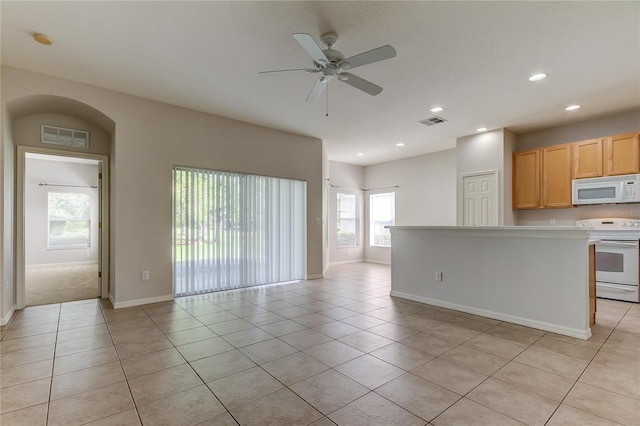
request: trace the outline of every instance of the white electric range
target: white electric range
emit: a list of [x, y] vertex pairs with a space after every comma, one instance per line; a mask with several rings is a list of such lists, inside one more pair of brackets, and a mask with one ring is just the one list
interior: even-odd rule
[[576, 226], [590, 227], [590, 238], [596, 240], [596, 293], [597, 297], [640, 303], [639, 295], [640, 269], [639, 263], [640, 251], [640, 220], [634, 219], [612, 218], [603, 218], [599, 219], [590, 219], [577, 221]]

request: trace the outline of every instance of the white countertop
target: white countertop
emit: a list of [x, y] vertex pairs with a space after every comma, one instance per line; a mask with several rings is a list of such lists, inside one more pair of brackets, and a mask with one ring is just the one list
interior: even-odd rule
[[589, 232], [590, 228], [579, 226], [581, 227], [575, 226], [386, 226], [386, 228], [393, 229], [404, 229], [408, 230], [413, 229], [423, 229], [446, 230], [487, 230], [510, 231], [516, 230], [535, 231], [585, 231]]
[[448, 235], [455, 234], [461, 234], [469, 236], [486, 237], [511, 238], [516, 237], [536, 238], [567, 239], [581, 239], [587, 242], [590, 238], [589, 228], [574, 226], [501, 226], [495, 227], [491, 226], [483, 227], [455, 226], [388, 226], [392, 234], [400, 232], [423, 233]]

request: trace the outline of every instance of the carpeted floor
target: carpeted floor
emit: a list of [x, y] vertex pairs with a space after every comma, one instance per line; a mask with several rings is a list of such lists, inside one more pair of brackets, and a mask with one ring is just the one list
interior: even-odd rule
[[99, 297], [98, 263], [93, 264], [72, 264], [68, 265], [60, 264], [29, 266], [25, 267], [25, 302], [27, 306], [39, 305], [89, 299]]

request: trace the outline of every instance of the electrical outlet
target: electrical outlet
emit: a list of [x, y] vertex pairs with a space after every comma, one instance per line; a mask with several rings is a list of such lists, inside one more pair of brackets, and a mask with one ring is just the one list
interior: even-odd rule
[[150, 279], [150, 271], [146, 270], [143, 270], [141, 273], [141, 280], [145, 281]]
[[443, 281], [443, 273], [441, 272], [436, 272], [435, 277], [436, 281]]

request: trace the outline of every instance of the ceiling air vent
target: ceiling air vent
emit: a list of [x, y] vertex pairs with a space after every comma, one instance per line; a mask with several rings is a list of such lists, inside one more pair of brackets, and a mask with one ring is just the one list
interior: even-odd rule
[[41, 143], [62, 146], [77, 148], [89, 148], [89, 132], [87, 131], [64, 128], [46, 125], [41, 125]]
[[441, 117], [437, 116], [435, 116], [422, 120], [420, 120], [419, 123], [429, 126], [431, 126], [442, 123], [447, 121], [447, 120]]

